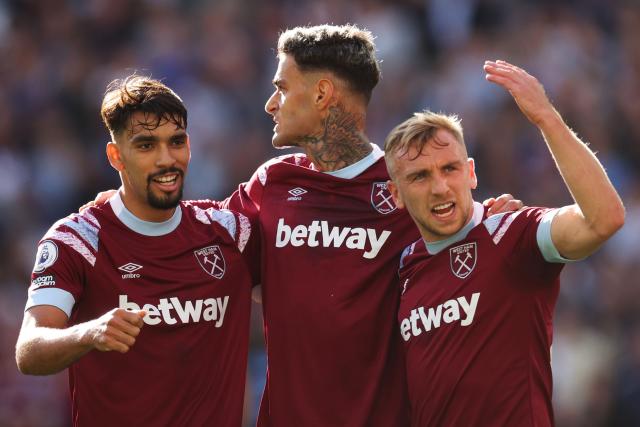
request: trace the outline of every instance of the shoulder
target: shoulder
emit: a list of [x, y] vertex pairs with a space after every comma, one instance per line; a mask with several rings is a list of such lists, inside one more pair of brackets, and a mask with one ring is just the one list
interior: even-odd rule
[[292, 167], [299, 167], [307, 169], [310, 169], [310, 162], [304, 153], [296, 153], [275, 157], [265, 162], [257, 168], [251, 180], [257, 180], [264, 186], [266, 185], [270, 175], [278, 170], [289, 169]]
[[227, 209], [218, 208], [216, 202], [204, 200], [181, 202], [184, 211], [190, 219], [198, 224], [208, 225], [215, 225], [222, 228], [235, 242], [241, 253], [243, 251], [251, 235], [252, 227], [250, 220], [241, 213]]
[[99, 244], [99, 234], [101, 227], [101, 219], [103, 215], [104, 204], [99, 206], [87, 209], [82, 212], [72, 214], [55, 222], [44, 235], [39, 245], [38, 252], [56, 251], [57, 256], [58, 244], [67, 247], [82, 257], [93, 266], [94, 266]]
[[490, 216], [483, 221], [482, 224], [490, 235], [495, 244], [499, 244], [506, 236], [513, 235], [520, 235], [528, 229], [537, 229], [537, 226], [546, 218], [556, 210], [553, 209], [538, 207], [527, 207], [520, 210], [502, 213]]
[[400, 260], [399, 267], [399, 271], [401, 275], [408, 274], [414, 269], [417, 264], [422, 260], [429, 255], [427, 251], [423, 240], [420, 238], [409, 245], [404, 249], [401, 255]]

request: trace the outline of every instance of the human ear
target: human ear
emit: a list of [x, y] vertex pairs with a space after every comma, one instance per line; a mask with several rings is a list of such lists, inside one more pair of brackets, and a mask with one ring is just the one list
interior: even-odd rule
[[331, 106], [332, 101], [334, 97], [335, 87], [333, 83], [330, 79], [323, 78], [317, 81], [316, 85], [315, 102], [316, 105], [319, 109], [323, 110]]
[[115, 142], [111, 141], [106, 144], [106, 152], [109, 162], [114, 169], [120, 172], [124, 169], [124, 165], [121, 158], [120, 148]]
[[471, 186], [472, 189], [476, 189], [478, 185], [477, 177], [475, 173], [475, 162], [473, 158], [468, 158], [469, 172], [469, 177], [471, 181], [472, 185]]

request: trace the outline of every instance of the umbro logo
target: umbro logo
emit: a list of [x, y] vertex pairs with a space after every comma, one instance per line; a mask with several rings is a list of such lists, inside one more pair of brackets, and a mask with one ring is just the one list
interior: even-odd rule
[[133, 263], [128, 263], [119, 267], [118, 268], [118, 269], [127, 274], [122, 274], [122, 278], [125, 279], [136, 278], [140, 278], [141, 276], [140, 274], [136, 273], [134, 273], [144, 267], [143, 266]]
[[292, 196], [287, 199], [287, 201], [297, 201], [302, 199], [301, 197], [302, 195], [307, 193], [307, 190], [304, 189], [300, 187], [296, 187], [288, 191], [288, 193]]

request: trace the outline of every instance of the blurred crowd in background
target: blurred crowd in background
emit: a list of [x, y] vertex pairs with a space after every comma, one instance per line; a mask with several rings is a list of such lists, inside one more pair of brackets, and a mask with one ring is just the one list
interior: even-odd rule
[[[558, 427], [640, 425], [640, 231], [640, 2], [616, 0], [499, 0], [144, 0], [0, 0], [0, 273], [0, 427], [58, 427], [70, 424], [66, 372], [52, 377], [24, 377], [17, 372], [13, 355], [38, 240], [55, 220], [76, 210], [102, 190], [118, 187], [119, 179], [107, 162], [104, 152], [109, 136], [100, 122], [99, 109], [107, 82], [135, 72], [159, 78], [177, 91], [188, 107], [193, 156], [185, 194], [186, 198], [224, 198], [263, 161], [279, 153], [270, 146], [273, 123], [262, 107], [272, 91], [271, 80], [276, 67], [275, 48], [278, 35], [284, 29], [304, 24], [355, 23], [375, 33], [384, 76], [372, 99], [367, 121], [370, 140], [381, 145], [388, 131], [415, 110], [427, 109], [460, 114], [471, 154], [476, 160], [479, 183], [477, 199], [508, 192], [530, 205], [556, 206], [572, 202], [537, 130], [520, 113], [507, 93], [485, 81], [482, 66], [485, 59], [507, 59], [537, 76], [570, 126], [596, 151], [627, 206], [627, 225], [593, 258], [566, 268], [556, 314], [553, 350], [554, 402]], [[246, 426], [252, 425], [264, 382], [265, 359], [259, 306], [255, 305], [246, 402]], [[140, 384], [141, 393], [154, 384]]]

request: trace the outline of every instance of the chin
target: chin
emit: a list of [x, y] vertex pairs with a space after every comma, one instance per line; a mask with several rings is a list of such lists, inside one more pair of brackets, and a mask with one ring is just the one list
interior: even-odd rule
[[152, 193], [148, 193], [148, 201], [149, 205], [156, 209], [166, 210], [176, 208], [182, 199], [182, 187], [179, 190], [169, 194], [164, 194], [159, 196]]
[[297, 147], [299, 145], [292, 141], [286, 140], [285, 138], [274, 136], [272, 140], [272, 144], [274, 148], [279, 149], [284, 149], [293, 147]]

